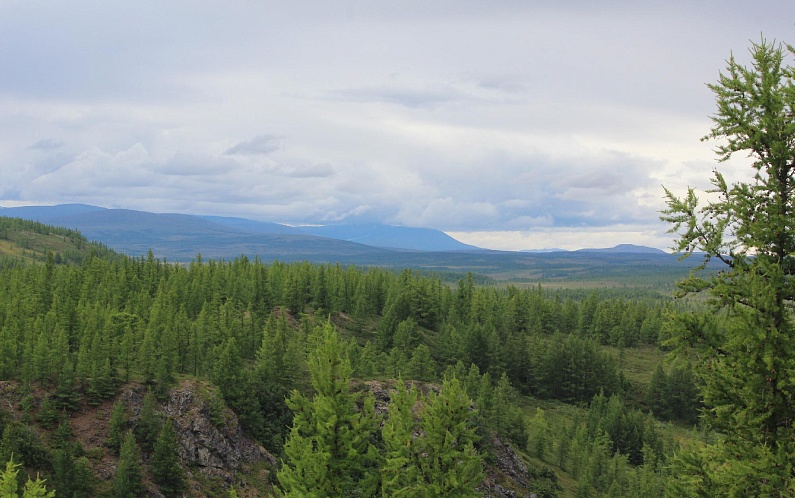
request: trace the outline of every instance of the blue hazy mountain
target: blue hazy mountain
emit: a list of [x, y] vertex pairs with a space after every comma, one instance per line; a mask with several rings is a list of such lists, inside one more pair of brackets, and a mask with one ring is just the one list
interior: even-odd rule
[[[265, 261], [333, 263], [392, 268], [410, 268], [457, 277], [468, 271], [508, 281], [619, 281], [627, 278], [653, 285], [672, 282], [687, 275], [693, 262], [682, 262], [674, 255], [655, 249], [623, 244], [612, 248], [576, 251], [528, 252], [498, 251], [472, 248], [433, 230], [373, 225], [330, 225], [322, 227], [297, 227], [237, 218], [156, 213], [72, 204], [57, 206], [39, 206], [0, 208], [0, 216], [18, 217], [78, 230], [88, 239], [100, 242], [119, 252], [137, 257], [144, 256], [151, 249], [155, 257], [172, 262], [188, 262], [200, 255], [206, 259], [233, 259], [243, 255]], [[382, 243], [386, 248], [373, 245]]]
[[607, 248], [591, 248], [578, 250], [577, 252], [591, 252], [614, 253], [624, 253], [647, 254], [667, 254], [665, 251], [655, 248], [630, 244], [620, 244], [613, 247]]
[[479, 250], [479, 248], [462, 243], [442, 231], [431, 229], [375, 224], [341, 224], [337, 225], [308, 226], [297, 227], [302, 233], [359, 243], [381, 248], [426, 251], [442, 251]]
[[242, 254], [254, 254], [266, 257], [274, 257], [327, 254], [331, 256], [342, 255], [371, 254], [376, 249], [427, 251], [477, 250], [477, 248], [459, 242], [438, 230], [380, 225], [340, 225], [297, 227], [232, 217], [204, 216], [148, 212], [122, 209], [111, 209], [79, 204], [0, 208], [0, 216], [17, 217], [78, 230], [89, 239], [100, 241], [117, 251], [133, 254], [144, 254], [151, 248], [155, 254], [174, 259], [189, 259], [199, 253], [206, 257], [232, 257]]

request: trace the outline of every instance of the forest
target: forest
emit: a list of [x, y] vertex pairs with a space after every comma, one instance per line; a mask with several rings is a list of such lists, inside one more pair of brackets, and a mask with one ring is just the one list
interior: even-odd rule
[[[670, 224], [678, 253], [697, 258], [696, 269], [665, 293], [656, 286], [551, 287], [476, 275], [335, 264], [265, 262], [251, 257], [171, 263], [156, 258], [123, 256], [70, 230], [0, 217], [0, 463], [0, 491], [3, 496], [257, 496], [324, 497], [386, 496], [430, 497], [507, 496], [574, 497], [790, 496], [794, 495], [795, 339], [795, 237], [792, 222], [795, 209], [795, 68], [784, 63], [795, 47], [762, 41], [752, 45], [750, 67], [732, 58], [712, 89], [718, 106], [709, 135], [722, 162], [739, 153], [752, 159], [752, 180], [731, 182], [714, 169], [709, 201], [702, 202], [692, 187], [682, 196], [666, 188], [662, 220]], [[228, 445], [225, 460], [196, 443], [196, 434]]]
[[[151, 256], [132, 259], [83, 240], [87, 254], [69, 258], [49, 252], [38, 261], [2, 260], [0, 286], [0, 379], [17, 385], [24, 408], [21, 418], [1, 411], [0, 460], [16, 462], [27, 476], [44, 475], [49, 490], [69, 489], [70, 496], [129, 496], [117, 490], [118, 473], [108, 482], [98, 478], [84, 479], [86, 489], [72, 489], [76, 473], [93, 474], [90, 455], [69, 432], [71, 414], [116, 399], [123, 387], [135, 382], [148, 387], [153, 407], [167, 398], [170, 389], [187, 379], [200, 379], [217, 388], [217, 402], [233, 410], [245, 432], [279, 458], [270, 486], [287, 496], [306, 496], [307, 469], [320, 467], [307, 445], [320, 445], [317, 418], [331, 410], [337, 427], [324, 428], [352, 446], [328, 451], [365, 458], [312, 480], [329, 487], [344, 482], [345, 489], [323, 488], [322, 496], [398, 496], [418, 485], [432, 496], [478, 496], [495, 434], [507, 441], [525, 456], [535, 477], [531, 490], [540, 496], [661, 495], [666, 479], [664, 463], [679, 444], [664, 422], [685, 431], [696, 423], [700, 400], [689, 363], [664, 361], [665, 320], [675, 305], [664, 293], [629, 289], [547, 290], [538, 286], [517, 287], [463, 273], [455, 283], [409, 269], [399, 271], [328, 264], [261, 262], [243, 257], [230, 261], [205, 261], [199, 256], [189, 264], [166, 263]], [[167, 496], [179, 496], [186, 488], [178, 485], [172, 494], [158, 476], [156, 446], [166, 418], [145, 427], [118, 403], [111, 424], [116, 429], [101, 450], [123, 457], [149, 462], [142, 472]], [[386, 417], [372, 412], [368, 381], [390, 382], [396, 387]], [[80, 239], [76, 234], [2, 218], [3, 234], [14, 233], [14, 226]], [[430, 469], [422, 460], [429, 449], [460, 454], [446, 457], [457, 465]], [[394, 441], [416, 430], [426, 436], [407, 449]], [[644, 357], [646, 372], [629, 373], [626, 366], [630, 357]], [[458, 419], [433, 407], [460, 403]], [[427, 410], [412, 418], [411, 406], [419, 401]], [[461, 430], [452, 448], [443, 435]], [[452, 483], [462, 487], [459, 495], [443, 487]], [[572, 408], [566, 416], [557, 416], [563, 406]]]

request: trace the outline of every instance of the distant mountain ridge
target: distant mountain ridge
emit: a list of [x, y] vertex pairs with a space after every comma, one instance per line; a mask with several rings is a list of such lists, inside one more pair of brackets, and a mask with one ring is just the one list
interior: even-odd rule
[[375, 249], [422, 251], [475, 251], [481, 249], [460, 242], [439, 230], [373, 224], [363, 225], [337, 225], [293, 227], [276, 223], [229, 217], [157, 213], [123, 209], [111, 209], [81, 204], [0, 208], [0, 216], [16, 217], [79, 230], [87, 238], [101, 241], [122, 252], [141, 255], [150, 249], [162, 256], [190, 259], [200, 252], [206, 257], [226, 257], [243, 254], [259, 254], [265, 256], [275, 256], [306, 253], [349, 256], [370, 253]]
[[622, 253], [627, 253], [660, 254], [669, 254], [664, 251], [659, 249], [631, 244], [620, 244], [610, 248], [588, 248], [579, 250], [576, 252], [599, 252]]
[[[0, 209], [0, 217], [22, 218], [53, 226], [78, 230], [81, 235], [119, 253], [135, 257], [145, 257], [150, 249], [155, 257], [170, 262], [190, 262], [200, 255], [205, 259], [229, 260], [244, 256], [265, 261], [298, 262], [368, 266], [397, 269], [409, 268], [432, 273], [454, 282], [468, 272], [502, 281], [531, 282], [593, 281], [605, 286], [628, 280], [650, 286], [668, 284], [687, 275], [693, 262], [679, 261], [678, 256], [654, 249], [622, 244], [612, 248], [596, 250], [537, 252], [499, 251], [482, 249], [460, 250], [419, 250], [414, 248], [390, 249], [305, 233], [314, 231], [366, 242], [381, 230], [408, 239], [413, 232], [438, 237], [431, 231], [373, 226], [293, 227], [238, 218], [208, 217], [177, 214], [159, 214], [120, 209], [107, 209], [94, 206], [73, 204], [61, 206], [35, 206]], [[27, 251], [26, 246], [15, 245], [12, 237], [6, 244], [9, 251]], [[384, 245], [395, 245], [394, 239], [382, 238]], [[63, 250], [55, 243], [50, 249], [57, 253]]]
[[[371, 252], [370, 248], [403, 251], [440, 252], [455, 251], [489, 251], [459, 241], [439, 230], [378, 224], [341, 224], [294, 226], [234, 217], [191, 215], [105, 208], [86, 204], [63, 204], [51, 206], [0, 207], [0, 216], [16, 217], [78, 230], [89, 239], [98, 240], [121, 252], [140, 254], [152, 249], [161, 256], [182, 259], [190, 259], [200, 252], [207, 257], [224, 257], [251, 253], [277, 257], [295, 253], [342, 255], [349, 256]], [[551, 249], [519, 251], [526, 254], [537, 254], [563, 252], [580, 253], [668, 254], [659, 249], [629, 244], [621, 244], [608, 248], [591, 248], [574, 251]]]

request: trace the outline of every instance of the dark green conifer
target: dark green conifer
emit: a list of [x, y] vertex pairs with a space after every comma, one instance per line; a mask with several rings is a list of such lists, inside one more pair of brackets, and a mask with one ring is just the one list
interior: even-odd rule
[[155, 443], [150, 465], [153, 479], [167, 498], [181, 496], [186, 487], [184, 472], [180, 464], [178, 441], [171, 421], [165, 421]]
[[112, 498], [139, 498], [142, 494], [144, 490], [143, 481], [143, 475], [141, 466], [140, 451], [136, 442], [132, 431], [128, 431], [125, 436], [121, 446], [119, 459], [116, 474], [113, 480], [111, 494]]

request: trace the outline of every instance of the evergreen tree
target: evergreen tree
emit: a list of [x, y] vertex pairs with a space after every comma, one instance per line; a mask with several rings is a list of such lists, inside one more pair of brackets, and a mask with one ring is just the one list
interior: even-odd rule
[[160, 416], [157, 411], [157, 403], [156, 398], [151, 389], [147, 389], [147, 393], [144, 397], [140, 415], [137, 425], [135, 429], [135, 433], [142, 449], [148, 452], [152, 450], [156, 439], [161, 429], [162, 421]]
[[372, 496], [377, 495], [381, 457], [373, 442], [377, 429], [373, 395], [364, 396], [361, 408], [357, 408], [357, 396], [350, 392], [349, 384], [351, 371], [350, 362], [343, 356], [345, 347], [330, 323], [318, 331], [318, 344], [309, 360], [310, 376], [315, 393], [311, 400], [295, 390], [287, 403], [294, 412], [293, 425], [284, 448], [286, 460], [277, 475], [285, 497], [303, 497], [307, 496], [340, 497]]
[[421, 398], [414, 388], [408, 389], [400, 381], [392, 398], [389, 409], [389, 417], [385, 423], [382, 434], [386, 451], [382, 495], [387, 496], [433, 498], [454, 497], [474, 497], [480, 494], [474, 489], [482, 482], [482, 459], [473, 446], [476, 439], [475, 428], [471, 425], [472, 411], [472, 402], [455, 378], [444, 383], [440, 393], [430, 392], [427, 397]]
[[6, 462], [4, 471], [0, 472], [0, 496], [5, 497], [16, 497], [17, 495], [19, 485], [18, 478], [20, 464], [13, 463], [13, 455]]
[[415, 437], [414, 432], [418, 423], [415, 419], [414, 410], [419, 398], [418, 392], [412, 387], [408, 390], [402, 381], [398, 381], [396, 392], [390, 394], [389, 414], [382, 430], [382, 435], [385, 447], [385, 465], [382, 471], [382, 497], [410, 497], [421, 496], [424, 485], [420, 475], [420, 468], [417, 460], [420, 455], [419, 443]]
[[87, 458], [83, 457], [76, 459], [71, 453], [69, 449], [58, 449], [53, 452], [53, 478], [52, 483], [58, 497], [71, 498], [86, 498], [94, 496], [94, 491], [93, 486], [95, 478], [88, 464]]
[[153, 480], [159, 487], [161, 492], [168, 498], [181, 496], [186, 487], [186, 483], [178, 453], [178, 440], [172, 424], [169, 420], [162, 424], [162, 428], [155, 443], [150, 463]]
[[723, 271], [703, 277], [696, 272], [679, 284], [680, 293], [709, 292], [712, 308], [707, 314], [680, 314], [672, 342], [681, 351], [693, 348], [703, 360], [699, 370], [703, 384], [702, 393], [710, 423], [726, 437], [724, 442], [704, 448], [703, 456], [679, 460], [687, 468], [685, 480], [692, 483], [685, 495], [700, 496], [717, 488], [719, 494], [733, 496], [786, 496], [795, 486], [795, 431], [792, 414], [795, 410], [795, 328], [792, 311], [795, 289], [792, 284], [795, 266], [795, 67], [785, 64], [795, 48], [763, 41], [751, 47], [752, 63], [748, 68], [732, 57], [717, 83], [710, 86], [716, 96], [717, 110], [708, 139], [721, 140], [716, 150], [720, 161], [727, 161], [737, 152], [752, 158], [753, 179], [730, 184], [717, 169], [712, 179], [714, 200], [701, 207], [693, 188], [681, 199], [666, 189], [668, 207], [662, 216], [679, 236], [675, 246], [687, 257], [695, 252], [704, 253], [703, 269], [713, 258], [724, 264]]
[[113, 404], [108, 426], [108, 436], [107, 445], [114, 454], [118, 454], [120, 448], [124, 437], [124, 427], [127, 422], [126, 410], [123, 402], [120, 400]]
[[132, 431], [128, 431], [125, 436], [120, 451], [120, 455], [116, 475], [113, 480], [111, 495], [114, 498], [138, 498], [144, 491], [140, 452]]
[[425, 410], [421, 417], [420, 428], [425, 435], [419, 461], [420, 471], [424, 481], [425, 492], [424, 497], [475, 497], [479, 495], [474, 489], [482, 480], [482, 459], [474, 447], [476, 439], [475, 428], [471, 424], [472, 401], [463, 390], [457, 379], [452, 379], [444, 383], [439, 394], [433, 392], [429, 393]]

